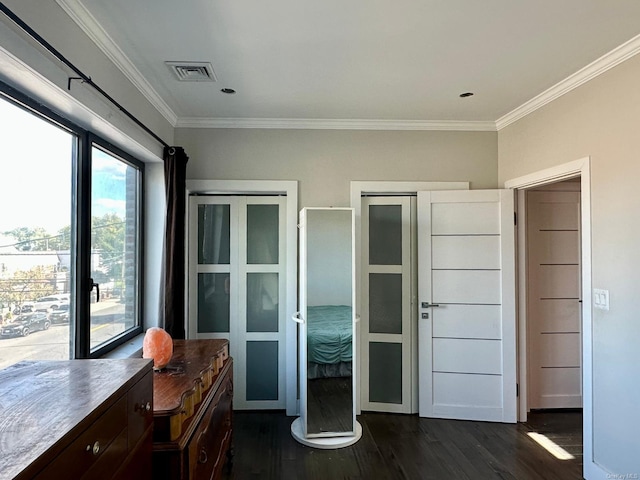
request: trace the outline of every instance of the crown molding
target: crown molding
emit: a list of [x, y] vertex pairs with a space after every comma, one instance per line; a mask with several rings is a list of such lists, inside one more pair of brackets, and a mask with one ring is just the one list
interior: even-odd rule
[[218, 118], [178, 117], [151, 85], [95, 18], [79, 0], [55, 0], [70, 17], [164, 117], [175, 128], [234, 128], [257, 129], [321, 129], [344, 130], [429, 130], [452, 131], [496, 131], [495, 121], [444, 121], [398, 120], [322, 119], [254, 118]]
[[606, 72], [619, 64], [640, 53], [640, 34], [627, 41], [576, 72], [495, 121], [496, 127], [498, 131], [537, 110], [547, 104], [598, 76]]
[[125, 54], [95, 18], [79, 0], [55, 0], [58, 4], [98, 47], [134, 85], [143, 95], [174, 128], [178, 119], [176, 114], [155, 90], [133, 63]]
[[445, 131], [497, 131], [494, 121], [434, 121], [412, 120], [380, 120], [358, 119], [322, 119], [272, 118], [216, 118], [180, 117], [176, 124], [176, 128], [217, 128], [222, 129], [226, 128], [251, 129], [308, 129], [331, 130], [379, 130], [402, 131], [424, 130]]
[[236, 128], [269, 129], [322, 129], [345, 130], [385, 130], [486, 131], [498, 131], [504, 128], [634, 56], [640, 53], [640, 35], [633, 38], [506, 114], [494, 121], [443, 121], [397, 120], [325, 119], [231, 118], [178, 117], [140, 72], [93, 16], [79, 0], [55, 0], [59, 5], [162, 115], [175, 128]]

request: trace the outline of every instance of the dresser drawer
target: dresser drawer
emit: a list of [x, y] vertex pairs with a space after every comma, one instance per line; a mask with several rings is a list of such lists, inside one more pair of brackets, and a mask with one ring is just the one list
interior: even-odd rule
[[[127, 431], [125, 427], [120, 433], [96, 460], [91, 467], [80, 477], [80, 480], [112, 480], [116, 471], [125, 461], [127, 454]], [[69, 479], [74, 477], [65, 477]]]
[[152, 437], [152, 426], [143, 436], [138, 443], [136, 447], [129, 455], [127, 462], [121, 466], [119, 470], [115, 474], [114, 478], [120, 480], [150, 480], [153, 478], [152, 473], [152, 452], [153, 448]]
[[124, 395], [102, 415], [38, 475], [35, 479], [42, 480], [58, 480], [64, 478], [82, 479], [84, 474], [98, 464], [110, 467], [102, 470], [104, 475], [93, 476], [92, 478], [110, 478], [113, 472], [126, 457], [127, 453], [127, 399]]
[[127, 398], [128, 428], [129, 429], [128, 438], [128, 448], [133, 450], [145, 433], [153, 423], [153, 372], [149, 372], [137, 383], [128, 391]]
[[229, 375], [222, 384], [209, 406], [188, 447], [189, 464], [193, 480], [200, 480], [216, 478], [226, 459], [225, 457], [231, 437], [232, 395], [232, 384], [231, 379]]

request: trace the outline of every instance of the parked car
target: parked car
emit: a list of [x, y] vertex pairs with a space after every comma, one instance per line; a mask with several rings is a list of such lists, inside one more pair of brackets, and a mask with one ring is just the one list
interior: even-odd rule
[[2, 337], [15, 336], [19, 335], [26, 336], [35, 331], [42, 330], [47, 330], [51, 324], [46, 313], [40, 312], [37, 312], [25, 315], [21, 315], [8, 324], [2, 326], [0, 334]]
[[42, 311], [46, 312], [57, 309], [59, 305], [69, 302], [69, 294], [61, 294], [59, 295], [52, 295], [41, 298], [35, 301], [34, 307], [35, 311]]
[[13, 312], [14, 315], [18, 315], [23, 314], [32, 313], [34, 312], [34, 308], [33, 304], [29, 303], [26, 303], [22, 305], [15, 308]]
[[57, 309], [54, 310], [50, 313], [49, 318], [52, 324], [65, 323], [69, 323], [69, 317], [70, 307], [68, 303], [64, 303], [66, 304], [59, 305]]

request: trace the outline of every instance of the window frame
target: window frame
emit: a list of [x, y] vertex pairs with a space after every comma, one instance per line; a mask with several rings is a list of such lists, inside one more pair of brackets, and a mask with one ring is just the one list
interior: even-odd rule
[[[136, 267], [137, 273], [135, 291], [135, 307], [136, 311], [135, 326], [115, 336], [109, 341], [99, 346], [92, 352], [90, 344], [90, 315], [86, 317], [89, 321], [78, 323], [88, 330], [81, 332], [82, 336], [80, 345], [87, 349], [80, 352], [83, 358], [98, 358], [116, 347], [142, 333], [143, 329], [144, 309], [143, 293], [144, 277], [144, 208], [144, 163], [124, 151], [115, 145], [88, 131], [86, 139], [88, 153], [82, 160], [90, 164], [86, 167], [90, 172], [92, 168], [92, 150], [94, 146], [138, 171], [136, 203], [137, 226], [136, 233]], [[90, 299], [93, 294], [90, 283], [91, 274], [90, 269], [91, 234], [91, 193], [91, 175], [89, 175], [84, 182], [89, 191], [82, 198], [87, 201], [83, 214], [88, 214], [89, 218], [83, 218], [83, 228], [87, 229], [87, 239], [88, 245], [85, 251], [90, 253], [86, 256], [86, 264], [82, 266], [86, 275], [79, 275], [85, 284], [79, 287], [90, 295], [81, 296], [80, 303], [84, 300], [87, 304], [83, 311], [89, 312]]]
[[[72, 179], [71, 204], [72, 224], [71, 255], [72, 269], [74, 273], [73, 286], [76, 300], [71, 304], [69, 333], [70, 341], [69, 358], [74, 359], [99, 358], [144, 332], [144, 294], [145, 216], [144, 212], [145, 190], [145, 163], [97, 134], [81, 127], [77, 124], [4, 82], [0, 80], [0, 98], [75, 136], [72, 158]], [[92, 164], [91, 151], [93, 145], [138, 170], [136, 204], [137, 224], [137, 256], [136, 263], [137, 273], [135, 326], [116, 336], [92, 351], [90, 344], [90, 295], [94, 293], [90, 291], [91, 223], [91, 173]]]

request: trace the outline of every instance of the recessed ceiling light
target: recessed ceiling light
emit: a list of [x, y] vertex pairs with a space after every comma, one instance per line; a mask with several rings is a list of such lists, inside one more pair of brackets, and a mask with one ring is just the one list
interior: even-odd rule
[[220, 90], [222, 93], [229, 94], [234, 94], [237, 92], [233, 89], [229, 88], [223, 88]]
[[459, 95], [462, 99], [463, 98], [469, 97], [474, 95], [474, 93], [470, 92], [464, 92], [466, 93], [462, 93]]

